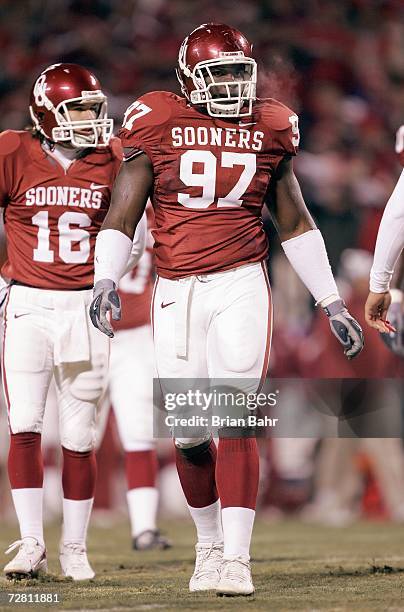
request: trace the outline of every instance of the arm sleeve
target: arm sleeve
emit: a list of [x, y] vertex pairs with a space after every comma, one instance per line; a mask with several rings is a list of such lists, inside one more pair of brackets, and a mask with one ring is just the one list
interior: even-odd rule
[[136, 228], [128, 261], [127, 262], [126, 268], [123, 274], [124, 275], [136, 266], [144, 252], [146, 246], [147, 236], [147, 226], [146, 211], [143, 215]]
[[373, 264], [370, 276], [370, 291], [377, 293], [382, 293], [388, 291], [396, 262], [404, 246], [404, 172], [403, 170], [392, 194], [387, 203], [379, 228], [376, 244]]
[[124, 275], [132, 249], [132, 240], [119, 230], [111, 229], [100, 230], [97, 236], [95, 247], [94, 266], [94, 284], [101, 280], [107, 279], [112, 280], [117, 287], [120, 279]]
[[6, 206], [9, 197], [12, 191], [12, 187], [14, 180], [14, 153], [18, 148], [20, 143], [20, 139], [18, 134], [12, 131], [5, 131], [0, 134], [0, 207]]
[[303, 283], [314, 297], [316, 304], [321, 303], [322, 307], [329, 303], [327, 298], [334, 297], [338, 297], [338, 290], [332, 272], [323, 238], [320, 230], [310, 230], [300, 235], [280, 243], [290, 263], [300, 278]]

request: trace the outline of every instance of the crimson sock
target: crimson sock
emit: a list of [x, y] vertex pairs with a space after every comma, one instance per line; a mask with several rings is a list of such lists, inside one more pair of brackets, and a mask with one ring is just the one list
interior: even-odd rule
[[125, 451], [125, 465], [128, 490], [144, 487], [155, 487], [158, 466], [157, 461], [157, 455], [154, 449], [139, 451]]
[[208, 506], [217, 501], [218, 495], [215, 478], [216, 457], [217, 453], [215, 444], [213, 440], [209, 440], [197, 446], [183, 449], [176, 447], [176, 464], [179, 477], [184, 494], [189, 505], [194, 508], [200, 508]]
[[44, 545], [43, 532], [42, 510], [43, 500], [43, 465], [41, 449], [41, 433], [26, 432], [10, 435], [10, 446], [8, 458], [8, 471], [14, 505], [20, 528], [21, 538], [31, 537], [36, 539], [40, 544]]
[[41, 450], [41, 433], [25, 432], [23, 433], [11, 434], [10, 439], [10, 447], [8, 457], [8, 471], [11, 489], [32, 488], [42, 488], [43, 484], [43, 464]]
[[94, 497], [97, 470], [96, 463], [95, 452], [91, 450], [84, 452], [78, 452], [62, 447], [63, 453], [63, 465], [62, 484], [65, 499], [76, 500], [87, 500]]
[[259, 459], [257, 443], [255, 438], [220, 438], [219, 441], [216, 466], [216, 481], [222, 508], [233, 507], [238, 507], [249, 508], [255, 511], [258, 488], [259, 472]]

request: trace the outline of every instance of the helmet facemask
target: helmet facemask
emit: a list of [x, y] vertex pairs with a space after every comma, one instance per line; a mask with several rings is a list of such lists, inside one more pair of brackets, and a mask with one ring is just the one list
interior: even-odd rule
[[[243, 55], [242, 51], [237, 52], [221, 53], [221, 57], [198, 62], [192, 71], [180, 61], [181, 74], [176, 71], [183, 91], [192, 104], [199, 105], [206, 105], [209, 115], [213, 117], [242, 117], [252, 115], [252, 105], [256, 97], [257, 67], [254, 59]], [[235, 74], [232, 78], [222, 80], [214, 75], [216, 67], [222, 67], [224, 71]], [[195, 88], [188, 93], [182, 78], [182, 74], [191, 79]], [[241, 78], [236, 75], [238, 67]]]
[[[107, 117], [107, 100], [105, 95], [99, 90], [97, 91], [82, 91], [80, 97], [64, 100], [55, 107], [49, 99], [44, 100], [44, 106], [54, 114], [57, 126], [52, 128], [51, 139], [54, 143], [63, 142], [68, 143], [77, 148], [93, 148], [101, 146], [107, 146], [112, 135], [113, 125], [113, 119]], [[74, 120], [70, 117], [69, 105], [73, 103], [80, 104], [98, 104], [98, 110], [96, 119]], [[32, 107], [30, 107], [30, 114], [36, 128], [47, 138], [50, 138], [44, 131], [41, 126], [41, 122], [33, 111]], [[83, 130], [89, 130], [88, 133], [82, 133]]]

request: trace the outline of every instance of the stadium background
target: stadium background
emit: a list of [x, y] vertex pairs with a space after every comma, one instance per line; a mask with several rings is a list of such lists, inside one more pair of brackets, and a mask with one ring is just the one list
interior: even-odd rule
[[[27, 106], [30, 86], [42, 68], [57, 61], [81, 63], [96, 72], [109, 99], [109, 111], [119, 124], [126, 106], [142, 93], [156, 89], [179, 91], [174, 72], [178, 48], [184, 36], [203, 20], [220, 21], [239, 27], [253, 42], [259, 66], [260, 95], [273, 96], [292, 107], [300, 116], [301, 148], [295, 167], [308, 205], [325, 238], [334, 272], [353, 314], [361, 320], [375, 238], [382, 211], [400, 172], [394, 151], [395, 133], [404, 120], [404, 41], [403, 4], [399, 1], [346, 0], [339, 2], [312, 0], [215, 1], [161, 0], [1, 0], [0, 5], [0, 129], [23, 129], [29, 122]], [[261, 442], [263, 460], [260, 511], [265, 520], [276, 520], [292, 513], [303, 520], [344, 526], [360, 517], [404, 521], [404, 462], [401, 439], [354, 440], [278, 439]], [[275, 329], [269, 375], [279, 377], [331, 378], [338, 377], [379, 378], [401, 376], [401, 363], [386, 350], [376, 333], [366, 329], [366, 346], [361, 356], [352, 363], [345, 360], [339, 346], [329, 332], [327, 321], [315, 312], [312, 301], [281, 254], [269, 219], [265, 219], [271, 245], [270, 269], [274, 293]], [[119, 441], [112, 421], [100, 452], [100, 483], [94, 521], [107, 522], [125, 515], [123, 467]], [[160, 445], [164, 515], [181, 515], [184, 511], [168, 444]], [[5, 411], [3, 407], [0, 518], [12, 521], [12, 513], [7, 502]], [[294, 398], [296, 418], [304, 418], [304, 399]], [[401, 401], [395, 403], [398, 436], [401, 432]], [[49, 517], [58, 512], [50, 496]], [[49, 469], [54, 470], [57, 458], [48, 456]], [[55, 469], [48, 478], [57, 478]]]

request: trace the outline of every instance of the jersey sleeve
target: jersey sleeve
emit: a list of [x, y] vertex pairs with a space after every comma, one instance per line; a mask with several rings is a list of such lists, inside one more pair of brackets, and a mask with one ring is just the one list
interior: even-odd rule
[[167, 92], [151, 92], [143, 96], [131, 104], [127, 109], [124, 116], [123, 123], [118, 135], [120, 137], [123, 149], [123, 161], [129, 161], [141, 153], [145, 153], [151, 160], [158, 153], [164, 127], [171, 114], [169, 99], [170, 94]]
[[20, 146], [20, 137], [18, 133], [8, 130], [0, 133], [0, 207], [5, 207], [12, 192], [14, 182], [15, 166], [15, 158], [14, 154]]
[[298, 117], [294, 111], [276, 100], [268, 100], [264, 106], [262, 112], [262, 118], [268, 129], [268, 146], [272, 152], [280, 157], [293, 156], [297, 154], [299, 145], [300, 137], [298, 121]]

